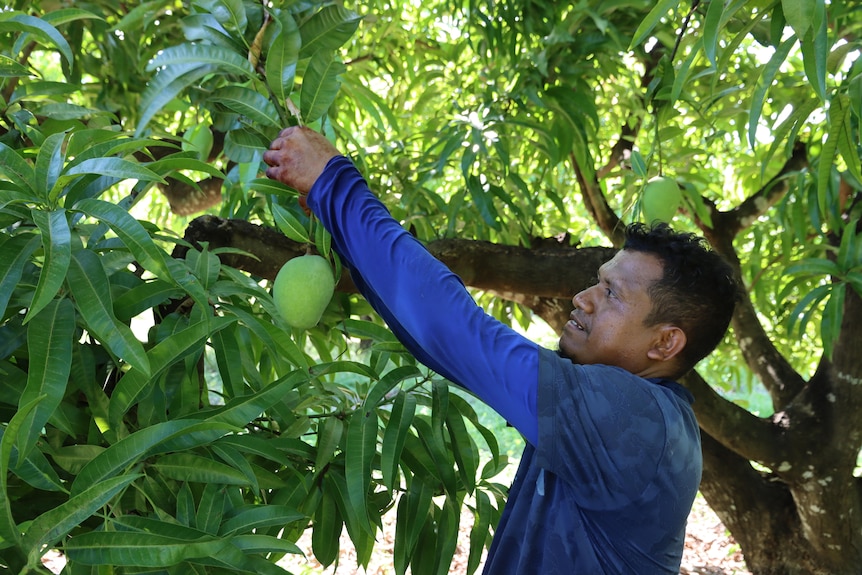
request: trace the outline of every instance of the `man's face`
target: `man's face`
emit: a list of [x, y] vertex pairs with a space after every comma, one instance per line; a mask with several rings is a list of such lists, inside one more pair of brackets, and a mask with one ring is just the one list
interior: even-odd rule
[[655, 255], [634, 251], [621, 250], [598, 270], [598, 283], [573, 296], [574, 310], [561, 335], [559, 345], [563, 354], [579, 364], [603, 364], [621, 367], [633, 373], [648, 377], [655, 376], [655, 362], [646, 355], [657, 344], [660, 337], [660, 325], [647, 327], [643, 322], [653, 307], [648, 292], [649, 287], [662, 277], [663, 269], [661, 261]]

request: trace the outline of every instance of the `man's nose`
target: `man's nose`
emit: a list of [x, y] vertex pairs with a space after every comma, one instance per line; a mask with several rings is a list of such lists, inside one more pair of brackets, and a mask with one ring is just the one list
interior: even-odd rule
[[591, 309], [591, 305], [589, 295], [589, 288], [579, 292], [573, 296], [572, 301], [573, 304], [576, 309], [580, 309], [587, 312]]

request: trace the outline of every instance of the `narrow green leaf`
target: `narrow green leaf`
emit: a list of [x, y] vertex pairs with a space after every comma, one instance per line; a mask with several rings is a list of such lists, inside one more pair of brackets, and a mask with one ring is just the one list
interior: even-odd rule
[[48, 136], [39, 148], [35, 168], [35, 183], [37, 195], [42, 198], [48, 198], [62, 171], [65, 158], [64, 146], [66, 134], [65, 131]]
[[194, 420], [175, 420], [159, 423], [142, 429], [122, 439], [97, 455], [84, 465], [72, 484], [71, 493], [75, 495], [84, 491], [87, 487], [101, 482], [121, 472], [142, 458], [146, 457], [157, 447], [179, 436], [193, 433], [198, 430], [211, 428], [211, 423]]
[[173, 480], [197, 483], [215, 483], [227, 485], [248, 485], [248, 480], [243, 474], [232, 467], [209, 458], [189, 453], [173, 453], [161, 457], [151, 465], [166, 477]]
[[[246, 478], [253, 492], [260, 491], [260, 486], [254, 469], [244, 455], [238, 450], [227, 444], [214, 443], [210, 447], [215, 454], [226, 463], [243, 474]], [[216, 528], [212, 533], [218, 533]], [[218, 521], [221, 522], [221, 516]]]
[[406, 437], [410, 430], [415, 412], [416, 400], [413, 395], [399, 391], [394, 403], [391, 414], [384, 433], [381, 456], [381, 468], [384, 485], [390, 490], [394, 489], [397, 481], [399, 464]]
[[714, 69], [716, 66], [716, 52], [718, 41], [718, 36], [724, 10], [724, 0], [710, 0], [705, 17], [703, 35], [703, 45], [704, 53]]
[[77, 308], [88, 330], [114, 354], [145, 374], [149, 374], [150, 370], [149, 360], [142, 344], [136, 337], [129, 326], [119, 322], [114, 316], [110, 282], [99, 257], [95, 252], [85, 249], [74, 251], [68, 271], [69, 287], [75, 299]]
[[17, 452], [13, 454], [15, 461], [12, 471], [15, 475], [33, 487], [40, 490], [58, 492], [67, 492], [66, 487], [43, 453], [37, 449], [32, 449], [28, 457], [22, 460], [17, 457]]
[[27, 77], [32, 75], [30, 68], [27, 67], [21, 64], [17, 61], [5, 55], [0, 54], [0, 77], [8, 78]]
[[338, 447], [341, 443], [344, 432], [344, 423], [342, 419], [333, 416], [324, 418], [318, 425], [315, 461], [314, 469], [323, 470], [332, 459]]
[[782, 9], [788, 24], [789, 24], [799, 38], [804, 38], [810, 27], [814, 19], [816, 5], [813, 0], [781, 0]]
[[449, 433], [451, 449], [463, 484], [468, 493], [473, 493], [476, 485], [476, 477], [480, 460], [480, 455], [477, 447], [468, 430], [463, 417], [457, 409], [456, 404], [452, 403], [446, 415], [446, 427]]
[[769, 62], [765, 65], [761, 74], [757, 81], [756, 87], [752, 99], [752, 103], [751, 110], [749, 114], [749, 126], [748, 133], [749, 145], [753, 148], [756, 144], [756, 134], [767, 92], [771, 86], [779, 69], [786, 59], [791, 48], [796, 45], [796, 37], [791, 36], [779, 45]]
[[307, 519], [306, 515], [292, 508], [282, 505], [247, 505], [231, 511], [221, 525], [220, 532], [221, 536], [233, 536], [243, 533], [252, 533], [271, 526], [285, 527], [294, 522]]
[[635, 32], [629, 47], [630, 51], [644, 42], [659, 22], [667, 15], [670, 10], [678, 5], [679, 0], [659, 0], [641, 22]]
[[807, 258], [796, 263], [792, 264], [786, 268], [785, 274], [789, 276], [793, 275], [824, 276], [835, 276], [840, 275], [841, 271], [837, 263], [829, 259], [823, 258]]
[[281, 232], [290, 239], [299, 243], [308, 243], [310, 239], [306, 226], [295, 216], [288, 210], [274, 202], [270, 204], [274, 222]]
[[834, 286], [824, 307], [820, 326], [821, 338], [826, 356], [831, 358], [834, 347], [840, 336], [842, 320], [845, 312], [844, 306], [847, 284], [843, 282]]
[[282, 10], [276, 18], [280, 25], [279, 30], [267, 52], [265, 65], [266, 81], [280, 107], [283, 107], [293, 90], [297, 64], [302, 43], [302, 39], [296, 22], [288, 10]]
[[25, 459], [40, 437], [43, 428], [63, 398], [70, 373], [75, 326], [75, 314], [73, 305], [68, 299], [53, 300], [38, 314], [32, 318], [27, 334], [27, 341], [29, 356], [29, 364], [26, 387], [19, 399], [19, 408], [44, 395], [46, 399], [40, 403], [21, 427], [17, 441], [19, 457]]
[[144, 227], [124, 209], [112, 203], [95, 199], [84, 199], [74, 204], [74, 209], [107, 224], [112, 230], [123, 242], [138, 262], [146, 269], [165, 281], [173, 281], [172, 275], [165, 260], [165, 253], [158, 248]]
[[377, 408], [391, 390], [396, 386], [405, 380], [409, 379], [422, 377], [422, 373], [417, 367], [410, 365], [398, 367], [384, 374], [367, 395], [363, 403], [363, 410], [368, 411]]
[[[805, 72], [810, 84], [822, 102], [827, 101], [826, 87], [827, 65], [829, 53], [828, 36], [828, 23], [825, 14], [824, 0], [817, 0], [813, 3], [816, 7], [814, 20], [812, 22], [812, 27], [802, 39], [801, 48]], [[811, 0], [800, 0], [806, 2]]]
[[151, 120], [157, 113], [187, 88], [202, 78], [212, 73], [218, 68], [214, 65], [195, 62], [175, 65], [160, 69], [153, 79], [151, 79], [141, 96], [140, 113], [136, 131], [136, 136], [140, 137]]
[[218, 529], [224, 514], [226, 498], [225, 487], [222, 483], [211, 482], [213, 483], [207, 483], [201, 496], [201, 501], [198, 507], [198, 511], [195, 517], [195, 524], [197, 528], [211, 535], [218, 535]]
[[369, 493], [371, 482], [371, 471], [373, 460], [376, 454], [376, 446], [378, 419], [376, 413], [372, 410], [359, 409], [349, 417], [345, 453], [345, 472], [350, 503], [356, 511], [362, 530], [371, 531], [371, 527], [368, 517], [367, 497]]
[[828, 113], [829, 117], [829, 130], [825, 141], [822, 147], [818, 165], [816, 190], [820, 215], [823, 221], [829, 221], [831, 207], [830, 202], [829, 183], [833, 170], [839, 142], [844, 125], [849, 119], [849, 108], [844, 108], [841, 97], [835, 97], [831, 102]]
[[35, 563], [44, 551], [44, 547], [52, 545], [105, 505], [129, 484], [142, 476], [134, 474], [104, 480], [91, 486], [62, 504], [42, 514], [31, 523], [23, 537], [22, 546], [30, 555], [31, 563]]
[[228, 74], [236, 74], [246, 79], [255, 79], [255, 71], [246, 57], [226, 48], [210, 44], [183, 44], [169, 47], [163, 50], [147, 64], [146, 70], [151, 72], [158, 69], [181, 65], [195, 64], [193, 65], [209, 64]]
[[434, 493], [433, 487], [421, 479], [414, 476], [406, 494], [402, 495], [397, 508], [396, 529], [393, 557], [395, 572], [399, 575], [404, 575], [412, 557], [422, 531], [429, 519], [429, 511], [431, 507]]
[[63, 175], [60, 181], [83, 174], [94, 174], [115, 177], [122, 180], [134, 180], [165, 183], [164, 179], [146, 167], [134, 162], [120, 158], [95, 158], [85, 160], [69, 168]]
[[35, 170], [31, 165], [14, 150], [0, 141], [0, 173], [5, 174], [8, 178], [14, 182], [19, 182], [26, 185], [26, 191], [35, 196], [37, 187], [35, 180]]
[[71, 562], [86, 565], [103, 565], [163, 568], [177, 565], [184, 561], [215, 556], [231, 544], [229, 540], [212, 538], [195, 541], [174, 538], [152, 533], [132, 532], [91, 531], [77, 535], [64, 545], [64, 550]]
[[41, 239], [39, 235], [26, 233], [13, 236], [0, 245], [0, 295], [0, 317], [5, 316], [8, 303], [23, 274], [24, 267], [30, 260], [31, 255], [36, 251], [41, 244]]
[[31, 305], [24, 319], [25, 324], [48, 304], [57, 294], [65, 281], [71, 258], [71, 234], [68, 223], [66, 211], [62, 209], [48, 212], [34, 208], [31, 211], [33, 219], [41, 233], [44, 256], [43, 264]]
[[302, 41], [301, 51], [299, 55], [300, 59], [307, 58], [319, 52], [333, 52], [342, 46], [357, 30], [360, 20], [360, 16], [338, 4], [330, 4], [319, 11], [301, 25], [300, 30]]
[[191, 325], [160, 342], [147, 352], [149, 368], [149, 374], [134, 366], [120, 379], [111, 397], [109, 409], [109, 425], [116, 428], [124, 415], [152, 383], [151, 377], [155, 377], [170, 366], [190, 354], [200, 350], [211, 332], [222, 328], [234, 320], [223, 318], [216, 318], [210, 320], [204, 319]]
[[321, 51], [314, 54], [304, 75], [300, 95], [300, 112], [303, 123], [310, 124], [324, 116], [335, 99], [340, 86], [339, 76], [345, 72], [346, 68], [342, 62], [330, 53]]
[[[71, 68], [74, 63], [74, 59], [72, 50], [68, 42], [62, 34], [53, 26], [44, 20], [30, 15], [23, 14], [19, 12], [0, 17], [0, 31], [5, 32], [9, 31], [16, 32], [26, 31], [28, 33], [55, 46]], [[23, 36], [17, 40], [20, 44], [26, 41]]]
[[476, 492], [475, 496], [476, 500], [476, 508], [474, 514], [474, 521], [470, 533], [469, 542], [469, 551], [467, 569], [467, 575], [474, 573], [480, 564], [484, 550], [491, 537], [490, 533], [492, 510], [490, 499], [486, 493], [480, 490]]
[[271, 101], [258, 92], [242, 86], [233, 86], [220, 87], [209, 96], [208, 100], [221, 105], [231, 111], [248, 118], [252, 123], [266, 126], [279, 127], [281, 123], [277, 110]]
[[325, 568], [333, 563], [338, 556], [340, 546], [339, 540], [343, 527], [343, 520], [338, 508], [337, 502], [338, 494], [328, 481], [324, 481], [323, 494], [314, 515], [312, 535], [312, 549], [315, 557]]
[[10, 459], [14, 449], [15, 442], [25, 424], [32, 419], [33, 412], [46, 397], [42, 395], [25, 404], [19, 402], [19, 407], [9, 422], [0, 441], [0, 504], [2, 504], [2, 513], [0, 513], [0, 535], [5, 541], [20, 544], [22, 537], [11, 511], [11, 503], [8, 490], [9, 468]]
[[267, 535], [251, 534], [247, 535], [239, 535], [231, 537], [231, 543], [246, 553], [254, 553], [265, 554], [269, 553], [278, 554], [302, 554], [303, 552], [296, 544], [281, 538]]

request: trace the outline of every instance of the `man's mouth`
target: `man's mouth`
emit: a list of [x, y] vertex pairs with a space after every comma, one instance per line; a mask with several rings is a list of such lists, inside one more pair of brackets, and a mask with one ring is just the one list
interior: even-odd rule
[[584, 323], [577, 317], [575, 313], [571, 313], [570, 316], [570, 320], [576, 329], [583, 332], [587, 332], [587, 329]]

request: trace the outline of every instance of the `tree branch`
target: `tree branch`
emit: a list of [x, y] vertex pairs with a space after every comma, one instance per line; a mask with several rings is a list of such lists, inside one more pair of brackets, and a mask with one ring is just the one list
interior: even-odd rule
[[[784, 409], [805, 386], [805, 381], [777, 349], [761, 323], [750, 297], [746, 297], [737, 306], [732, 322], [734, 334], [749, 368], [758, 376], [770, 394], [775, 411]], [[693, 214], [696, 223], [712, 246], [730, 262], [739, 277], [741, 277], [741, 266], [733, 244], [734, 239], [741, 231], [749, 226], [785, 196], [790, 187], [787, 178], [791, 174], [807, 166], [806, 147], [798, 143], [790, 157], [778, 173], [758, 191], [735, 208], [726, 212], [720, 212], [712, 206], [712, 225], [708, 226]]]

